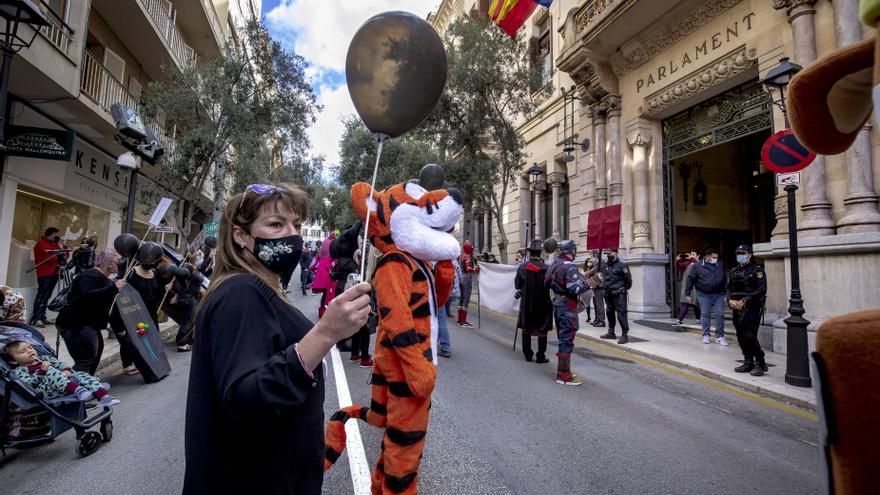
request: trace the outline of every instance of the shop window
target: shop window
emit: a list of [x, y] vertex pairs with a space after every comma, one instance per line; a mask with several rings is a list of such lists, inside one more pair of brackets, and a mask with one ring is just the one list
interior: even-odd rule
[[19, 185], [17, 189], [15, 211], [13, 219], [12, 239], [31, 248], [37, 242], [47, 228], [54, 227], [60, 230], [64, 244], [74, 247], [78, 246], [83, 238], [89, 235], [97, 236], [100, 248], [106, 247], [110, 218], [109, 212], [73, 201], [35, 188]]

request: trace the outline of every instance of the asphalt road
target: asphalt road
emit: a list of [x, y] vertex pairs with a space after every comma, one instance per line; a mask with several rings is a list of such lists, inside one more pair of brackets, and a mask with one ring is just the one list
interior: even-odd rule
[[[817, 493], [819, 484], [816, 422], [788, 410], [712, 387], [693, 378], [641, 363], [596, 347], [580, 345], [572, 365], [585, 382], [581, 387], [566, 387], [555, 384], [555, 361], [541, 365], [524, 361], [520, 352], [512, 352], [512, 322], [483, 314], [482, 329], [463, 329], [452, 324], [453, 358], [441, 360], [419, 485], [420, 492], [432, 494], [665, 494]], [[138, 377], [105, 376], [123, 402], [115, 408], [115, 438], [89, 458], [78, 459], [72, 432], [50, 444], [22, 451], [12, 450], [0, 469], [0, 491], [4, 494], [179, 494], [183, 473], [183, 424], [189, 357], [168, 347], [173, 373], [158, 384], [144, 385]], [[342, 354], [347, 381], [354, 403], [369, 404], [369, 371], [347, 361], [347, 353]], [[354, 493], [348, 458], [345, 453], [326, 475], [324, 494]], [[369, 468], [374, 468], [382, 433], [361, 421], [359, 425]], [[326, 415], [339, 408], [332, 364], [328, 358]], [[293, 295], [295, 303], [311, 318], [317, 314], [318, 297]]]

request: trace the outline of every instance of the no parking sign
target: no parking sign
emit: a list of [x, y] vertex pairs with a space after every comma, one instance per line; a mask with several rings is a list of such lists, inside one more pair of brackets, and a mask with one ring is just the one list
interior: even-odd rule
[[764, 143], [761, 154], [762, 160], [766, 167], [772, 171], [781, 174], [795, 172], [803, 169], [815, 160], [817, 154], [809, 150], [800, 143], [791, 129], [785, 129], [774, 134]]

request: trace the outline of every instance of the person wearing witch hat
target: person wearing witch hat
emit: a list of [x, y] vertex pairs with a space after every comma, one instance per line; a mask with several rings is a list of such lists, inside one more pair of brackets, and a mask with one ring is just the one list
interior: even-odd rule
[[761, 315], [767, 291], [767, 281], [764, 269], [752, 261], [752, 249], [750, 245], [744, 244], [738, 246], [735, 251], [738, 264], [729, 274], [727, 286], [727, 304], [733, 311], [733, 322], [744, 359], [743, 364], [735, 368], [735, 372], [748, 373], [754, 376], [761, 376], [768, 370], [765, 360], [765, 356], [757, 337], [758, 331], [761, 321]]
[[[547, 267], [541, 256], [543, 244], [540, 240], [531, 240], [528, 249], [528, 259], [517, 268], [515, 279], [516, 298], [521, 300], [519, 310], [517, 326], [522, 332], [522, 348], [526, 361], [532, 362], [534, 356], [537, 363], [544, 363], [549, 362], [545, 355], [547, 347], [547, 334], [552, 328], [552, 307], [548, 289], [545, 282]], [[531, 345], [532, 337], [537, 337], [538, 343], [537, 356], [533, 353]]]
[[458, 322], [459, 326], [469, 328], [474, 326], [467, 321], [468, 307], [472, 292], [472, 278], [474, 273], [479, 273], [480, 269], [477, 260], [473, 257], [474, 245], [466, 239], [463, 244], [463, 253], [459, 258], [459, 262], [461, 271], [460, 290], [461, 290], [460, 305], [458, 311]]
[[576, 255], [576, 243], [571, 240], [564, 240], [558, 243], [559, 254], [549, 268], [545, 277], [545, 284], [554, 292], [553, 306], [558, 342], [558, 365], [556, 382], [563, 385], [580, 385], [582, 382], [578, 376], [571, 371], [570, 359], [574, 346], [575, 335], [579, 328], [578, 314], [579, 310], [579, 296], [590, 289], [586, 281], [573, 261]]

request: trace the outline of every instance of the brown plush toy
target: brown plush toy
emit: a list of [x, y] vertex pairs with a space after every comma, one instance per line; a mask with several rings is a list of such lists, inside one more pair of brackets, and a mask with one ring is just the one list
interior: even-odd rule
[[[839, 49], [812, 63], [792, 79], [789, 86], [788, 113], [791, 126], [800, 141], [809, 149], [819, 154], [830, 155], [842, 153], [848, 149], [871, 114], [873, 107], [880, 105], [880, 63], [876, 63], [880, 52], [877, 45], [880, 40], [876, 36]], [[880, 0], [861, 0], [859, 4], [861, 22], [872, 28], [876, 28], [880, 19]]]
[[880, 470], [878, 466], [878, 446], [880, 442], [880, 344], [880, 309], [853, 313], [833, 318], [823, 323], [817, 333], [816, 350], [813, 354], [814, 375], [820, 414], [823, 454], [827, 465], [825, 493], [840, 495], [877, 493], [880, 488]]

